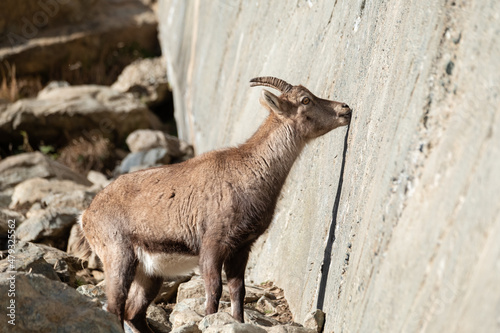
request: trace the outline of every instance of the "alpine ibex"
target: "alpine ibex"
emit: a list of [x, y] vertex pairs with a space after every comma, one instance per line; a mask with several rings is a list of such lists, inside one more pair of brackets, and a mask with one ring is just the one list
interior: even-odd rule
[[221, 272], [223, 266], [227, 277], [233, 318], [244, 322], [243, 302], [245, 293], [244, 274], [251, 246], [270, 224], [281, 189], [294, 162], [307, 142], [338, 127], [350, 124], [351, 110], [346, 104], [318, 98], [302, 85], [293, 86], [280, 79], [269, 77], [251, 79], [251, 86], [268, 86], [280, 91], [281, 95], [277, 96], [266, 90], [262, 90], [261, 104], [269, 110], [269, 116], [251, 138], [239, 146], [205, 153], [182, 163], [157, 167], [122, 175], [98, 194], [81, 217], [82, 236], [81, 245], [92, 248], [100, 258], [104, 266], [108, 311], [117, 315], [121, 322], [127, 321], [135, 331], [151, 332], [145, 318], [147, 308], [157, 294], [164, 277], [187, 274], [199, 265], [206, 289], [206, 315], [217, 312], [222, 291]]

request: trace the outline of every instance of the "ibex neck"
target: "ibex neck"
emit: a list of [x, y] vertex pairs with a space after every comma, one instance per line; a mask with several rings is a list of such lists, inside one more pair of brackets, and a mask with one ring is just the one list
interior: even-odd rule
[[291, 125], [284, 122], [272, 113], [270, 115], [256, 132], [242, 147], [248, 152], [255, 171], [258, 177], [267, 183], [267, 185], [272, 187], [279, 191], [295, 161], [304, 147], [305, 142]]

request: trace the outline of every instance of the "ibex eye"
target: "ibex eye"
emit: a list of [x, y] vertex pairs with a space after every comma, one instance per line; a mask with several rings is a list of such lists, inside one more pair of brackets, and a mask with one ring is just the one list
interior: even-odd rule
[[301, 103], [305, 105], [309, 104], [310, 100], [308, 97], [304, 97], [301, 102]]

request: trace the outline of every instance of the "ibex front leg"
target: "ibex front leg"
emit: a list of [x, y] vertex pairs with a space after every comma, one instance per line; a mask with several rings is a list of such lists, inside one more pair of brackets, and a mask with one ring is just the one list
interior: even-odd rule
[[226, 274], [230, 295], [232, 316], [237, 320], [244, 323], [244, 308], [243, 310], [244, 303], [245, 291], [244, 274], [249, 255], [250, 249], [249, 247], [245, 247], [227, 258], [224, 263], [224, 267]]
[[203, 279], [204, 279], [206, 296], [206, 315], [212, 314], [218, 312], [219, 303], [222, 293], [222, 283], [221, 274], [223, 259], [221, 256], [221, 251], [217, 248], [211, 248], [203, 251], [200, 256], [200, 266]]

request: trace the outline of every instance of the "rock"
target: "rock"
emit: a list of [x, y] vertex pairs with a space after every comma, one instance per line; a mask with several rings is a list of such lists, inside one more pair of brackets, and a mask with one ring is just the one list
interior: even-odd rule
[[186, 324], [175, 329], [170, 332], [172, 333], [201, 333], [201, 331], [199, 329], [197, 324], [196, 323], [192, 323], [190, 324]]
[[43, 242], [62, 248], [66, 248], [70, 230], [72, 226], [76, 221], [77, 216], [80, 214], [80, 210], [73, 207], [68, 207], [54, 208], [50, 207], [44, 210], [39, 210], [35, 212], [20, 225], [17, 229], [18, 238], [23, 241], [30, 241]]
[[10, 220], [15, 221], [15, 225], [17, 226], [18, 225], [24, 221], [24, 216], [20, 213], [12, 210], [6, 209], [0, 209], [0, 235], [8, 234], [7, 233], [10, 228], [8, 226], [8, 221]]
[[185, 282], [189, 280], [190, 277], [178, 277], [180, 278], [171, 279], [173, 280], [164, 281], [160, 290], [153, 303], [160, 303], [162, 302], [167, 303], [171, 303], [174, 296], [176, 296], [178, 289], [180, 284]]
[[33, 245], [24, 244], [26, 245], [17, 244], [16, 247], [16, 252], [14, 256], [13, 266], [7, 257], [0, 261], [0, 272], [2, 273], [10, 271], [35, 273], [42, 275], [51, 280], [60, 281], [58, 276], [52, 265], [47, 262], [44, 258], [44, 251]]
[[203, 319], [203, 317], [185, 304], [183, 303], [177, 303], [174, 308], [170, 315], [169, 320], [172, 324], [172, 329], [175, 329], [185, 325], [189, 325], [196, 324]]
[[172, 325], [168, 320], [168, 316], [165, 310], [158, 306], [154, 305], [150, 305], [147, 310], [147, 314], [146, 315], [149, 326], [157, 333], [167, 333], [171, 331]]
[[169, 93], [169, 87], [167, 77], [167, 70], [163, 58], [159, 57], [155, 58], [139, 59], [133, 62], [125, 68], [119, 76], [117, 81], [110, 87], [121, 92], [129, 92], [134, 94], [139, 98], [140, 98], [149, 106], [153, 106], [164, 101], [167, 97]]
[[277, 310], [276, 311], [276, 306], [272, 301], [272, 300], [265, 296], [261, 296], [263, 297], [259, 298], [256, 304], [256, 308], [267, 316], [275, 314]]
[[97, 299], [100, 303], [104, 305], [106, 301], [105, 289], [103, 285], [99, 285], [87, 284], [85, 285], [80, 285], [80, 286], [76, 288], [77, 292], [78, 292], [83, 295], [92, 299]]
[[44, 197], [41, 201], [42, 206], [45, 207], [60, 208], [64, 207], [66, 208], [70, 207], [75, 208], [80, 211], [86, 210], [90, 204], [96, 194], [95, 192], [89, 192], [90, 188], [83, 188], [83, 189], [75, 187], [71, 190], [71, 184], [69, 187], [70, 190], [59, 193], [55, 190], [54, 190], [48, 195]]
[[281, 324], [276, 320], [272, 318], [268, 317], [256, 310], [251, 309], [247, 308], [244, 308], [244, 314], [245, 322], [247, 322], [255, 324], [260, 326], [269, 327], [277, 325]]
[[16, 66], [17, 73], [22, 76], [26, 75], [37, 76], [57, 75], [61, 72], [70, 77], [88, 77], [95, 67], [100, 68], [100, 75], [113, 75], [104, 71], [104, 65], [111, 61], [120, 62], [119, 54], [125, 59], [142, 54], [158, 54], [157, 23], [155, 13], [140, 1], [119, 1], [94, 0], [90, 2], [80, 1], [25, 1], [21, 6], [14, 0], [2, 1], [2, 11], [10, 14], [8, 18], [2, 19], [0, 30], [0, 59]]
[[322, 310], [318, 309], [307, 314], [304, 320], [304, 327], [309, 328], [314, 330], [318, 333], [322, 332], [325, 320], [325, 314]]
[[207, 333], [219, 333], [217, 332], [224, 333], [265, 333], [266, 331], [265, 329], [253, 324], [247, 323], [232, 323], [227, 325], [219, 326], [211, 326], [202, 332]]
[[274, 300], [276, 298], [273, 294], [258, 286], [248, 285], [250, 286], [245, 286], [246, 291], [244, 301], [246, 303], [251, 303], [257, 301], [261, 298], [264, 297], [270, 300]]
[[[45, 145], [50, 144], [60, 146], [68, 141], [68, 139], [83, 137], [89, 139], [98, 135], [119, 144], [133, 131], [140, 128], [160, 128], [161, 124], [154, 114], [149, 111], [145, 105], [130, 94], [120, 93], [106, 86], [90, 85], [61, 87], [40, 92], [37, 98], [20, 100], [8, 106], [6, 110], [0, 113], [0, 138], [7, 138], [11, 141], [20, 140], [19, 132], [24, 131], [28, 134], [30, 141], [36, 143], [43, 141]], [[68, 134], [62, 138], [61, 133]], [[4, 142], [0, 139], [0, 143]]]
[[39, 152], [34, 152], [32, 153], [27, 153], [11, 156], [1, 161], [0, 162], [0, 190], [14, 186], [28, 179], [38, 177], [50, 179], [51, 178], [55, 178], [61, 180], [70, 180], [80, 185], [90, 186], [91, 184], [86, 178], [78, 174], [77, 174], [67, 167], [53, 160]]
[[147, 168], [162, 165], [167, 164], [171, 161], [171, 157], [167, 154], [167, 150], [164, 148], [155, 148], [147, 151], [143, 151], [135, 153], [130, 153], [121, 163], [116, 169], [115, 173], [120, 174], [136, 171]]
[[[35, 244], [27, 242], [19, 241], [16, 243], [15, 266], [15, 271], [23, 271], [41, 274], [51, 279], [64, 282], [73, 287], [76, 287], [76, 271], [82, 268], [77, 258], [69, 255], [63, 251], [41, 244]], [[4, 272], [10, 270], [5, 259], [0, 262], [0, 271]]]
[[11, 188], [8, 189], [0, 192], [0, 208], [8, 208], [11, 202], [11, 200], [13, 189]]
[[269, 333], [314, 333], [317, 331], [316, 330], [309, 328], [302, 327], [298, 326], [288, 325], [276, 325], [278, 326], [273, 326], [265, 329]]
[[203, 280], [200, 278], [192, 278], [192, 279], [179, 285], [177, 293], [177, 297], [176, 302], [179, 303], [186, 299], [195, 298], [201, 298], [205, 297], [205, 289]]
[[0, 273], [0, 293], [7, 296], [13, 282], [15, 286], [15, 322], [16, 330], [23, 332], [107, 332], [124, 332], [115, 316], [101, 309], [85, 297], [64, 283], [53, 281], [39, 274], [29, 274], [22, 272], [9, 273]]
[[189, 158], [193, 156], [193, 150], [191, 146], [175, 137], [167, 134], [161, 131], [145, 129], [146, 130], [137, 130], [131, 133], [127, 138], [126, 142], [131, 152], [135, 152], [146, 151], [155, 148], [163, 148], [167, 149], [167, 154], [175, 159], [183, 158], [184, 157]]
[[87, 207], [93, 196], [85, 192], [87, 187], [68, 180], [61, 180], [55, 179], [49, 180], [42, 178], [33, 178], [24, 181], [16, 186], [13, 193], [10, 208], [18, 210], [30, 208], [36, 202], [40, 202], [44, 199], [44, 205], [50, 205], [55, 207], [70, 206], [81, 210]]
[[[185, 299], [194, 298], [201, 298], [205, 297], [205, 292], [204, 281], [200, 277], [196, 276], [189, 281], [181, 284], [178, 289], [177, 296], [177, 302], [179, 303]], [[223, 291], [221, 298], [221, 301], [227, 302], [231, 300], [230, 299], [229, 293], [226, 286], [224, 286]]]
[[216, 312], [218, 313], [211, 314], [206, 316], [199, 322], [198, 327], [201, 331], [205, 331], [208, 327], [217, 326], [223, 326], [227, 324], [233, 323], [237, 323], [239, 322], [230, 315], [230, 314], [223, 312]]
[[112, 180], [110, 180], [103, 174], [99, 172], [94, 170], [90, 170], [87, 175], [87, 179], [93, 184], [93, 189], [97, 190], [96, 191], [104, 188], [112, 182]]

